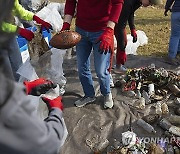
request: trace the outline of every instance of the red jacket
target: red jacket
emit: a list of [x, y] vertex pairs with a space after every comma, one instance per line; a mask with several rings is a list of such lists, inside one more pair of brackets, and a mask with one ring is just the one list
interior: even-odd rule
[[124, 0], [66, 0], [65, 9], [65, 14], [74, 15], [76, 6], [77, 6], [76, 22], [76, 26], [90, 32], [96, 32], [104, 29], [107, 25], [107, 23], [109, 20], [114, 22], [117, 23], [119, 18]]

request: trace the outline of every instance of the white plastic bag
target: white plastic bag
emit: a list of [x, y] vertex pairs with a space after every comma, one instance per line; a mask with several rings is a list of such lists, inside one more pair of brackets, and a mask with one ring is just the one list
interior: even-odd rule
[[137, 32], [137, 42], [133, 43], [132, 41], [133, 39], [131, 35], [129, 33], [127, 36], [127, 45], [125, 50], [126, 52], [126, 54], [130, 54], [137, 55], [137, 48], [140, 46], [142, 46], [148, 43], [148, 39], [146, 35], [143, 31], [137, 30], [136, 34]]
[[128, 131], [123, 133], [122, 134], [122, 141], [123, 145], [127, 147], [128, 148], [129, 148], [135, 145], [136, 141], [136, 134], [132, 132]]
[[65, 3], [57, 3], [53, 2], [49, 4], [48, 3], [47, 8], [51, 9], [50, 10], [54, 9], [57, 10], [60, 14], [62, 18], [64, 17], [64, 13]]
[[125, 49], [127, 55], [130, 54], [137, 55], [137, 49], [139, 46], [140, 45], [138, 41], [135, 43], [132, 42], [133, 40], [132, 36], [129, 34], [127, 36], [127, 45]]
[[34, 68], [32, 66], [30, 62], [30, 60], [28, 57], [28, 61], [27, 59], [25, 63], [23, 63], [23, 65], [18, 69], [17, 73], [20, 74], [21, 78], [24, 78], [25, 80], [29, 80], [29, 81], [37, 79], [38, 77], [36, 73]]
[[145, 33], [144, 31], [137, 30], [137, 41], [139, 42], [140, 46], [142, 46], [148, 44], [148, 38]]
[[40, 10], [36, 15], [41, 18], [47, 22], [49, 22], [52, 26], [54, 32], [56, 32], [60, 31], [60, 28], [61, 30], [63, 24], [63, 20], [60, 14], [58, 5], [50, 5], [49, 3], [49, 5]]
[[56, 49], [57, 48], [52, 48], [51, 51], [52, 52], [51, 59], [51, 68], [48, 72], [50, 78], [53, 82], [57, 83], [61, 86], [64, 86], [66, 83], [66, 78], [62, 75], [64, 75], [62, 66], [63, 62], [63, 58], [66, 52], [66, 50]]
[[48, 3], [48, 0], [31, 0], [31, 8], [35, 13], [37, 11], [41, 8], [44, 3]]

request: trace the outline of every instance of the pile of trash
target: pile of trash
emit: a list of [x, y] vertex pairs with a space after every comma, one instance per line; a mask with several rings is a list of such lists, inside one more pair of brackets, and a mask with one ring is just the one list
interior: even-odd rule
[[[121, 141], [115, 138], [112, 144], [107, 139], [100, 143], [96, 143], [93, 147], [91, 147], [95, 154], [153, 154], [180, 154], [180, 76], [172, 71], [167, 70], [163, 68], [156, 68], [154, 63], [149, 66], [140, 68], [129, 69], [126, 74], [122, 76], [117, 80], [115, 84], [115, 88], [121, 89], [122, 93], [134, 99], [134, 101], [131, 105], [138, 110], [144, 111], [148, 108], [152, 108], [153, 112], [146, 113], [135, 121], [136, 125], [140, 127], [153, 136], [158, 136], [156, 137], [140, 137], [133, 131], [134, 129], [131, 124], [128, 131], [122, 133]], [[156, 130], [158, 126], [162, 131], [163, 136], [159, 136]], [[89, 141], [86, 141], [86, 145], [90, 146], [89, 145]]]

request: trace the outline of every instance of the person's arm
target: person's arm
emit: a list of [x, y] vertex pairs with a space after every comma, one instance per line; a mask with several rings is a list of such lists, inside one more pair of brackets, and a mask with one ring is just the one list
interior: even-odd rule
[[165, 5], [165, 9], [168, 9], [169, 10], [175, 0], [167, 0]]
[[14, 13], [12, 14], [20, 18], [21, 19], [23, 19], [27, 21], [32, 21], [33, 19], [34, 13], [29, 11], [22, 7], [24, 6], [20, 5], [18, 0], [15, 0], [14, 7], [12, 11]]
[[114, 51], [114, 29], [115, 25], [118, 21], [122, 8], [123, 4], [124, 1], [122, 0], [112, 0], [111, 3], [112, 6], [110, 15], [109, 16], [109, 21], [107, 22], [107, 26], [104, 30], [104, 31], [100, 37], [98, 38], [96, 42], [101, 42], [99, 47], [101, 52], [101, 53], [105, 53], [105, 55], [108, 51], [109, 52], [113, 53]]
[[[60, 148], [64, 142], [67, 136], [67, 131], [65, 123], [63, 119], [62, 112], [62, 103], [60, 97], [54, 100], [50, 100], [49, 116], [44, 121], [37, 116], [34, 112], [35, 108], [32, 105], [20, 86], [14, 83], [14, 87], [11, 91], [4, 89], [8, 95], [8, 99], [3, 99], [7, 102], [0, 106], [1, 115], [0, 120], [0, 124], [1, 122], [0, 128], [3, 133], [0, 133], [0, 140], [1, 144], [0, 151], [3, 153], [16, 153], [21, 154], [25, 153], [42, 154], [57, 154]], [[6, 79], [1, 78], [1, 83], [6, 83]], [[5, 84], [1, 84], [5, 88], [9, 88], [9, 86], [5, 86]], [[39, 103], [38, 101], [33, 103]], [[0, 96], [2, 96], [1, 93], [1, 91]]]
[[10, 23], [4, 22], [2, 22], [1, 31], [9, 33], [16, 33], [18, 28], [17, 26]]
[[128, 22], [130, 30], [135, 29], [134, 18], [134, 13], [135, 12], [131, 13], [128, 19]]
[[137, 35], [134, 22], [134, 13], [135, 12], [131, 13], [128, 19], [128, 23], [130, 28], [131, 34], [131, 35], [133, 38], [133, 43], [137, 42]]
[[124, 1], [125, 0], [113, 0], [111, 1], [112, 5], [111, 12], [109, 17], [109, 21], [107, 25], [107, 27], [109, 27], [113, 29], [114, 29], [115, 23], [117, 23], [120, 15], [121, 13], [122, 8]]
[[69, 30], [70, 28], [70, 24], [71, 26], [72, 19], [75, 13], [76, 5], [77, 4], [76, 0], [66, 0], [64, 12], [65, 16], [64, 15], [63, 25], [60, 31], [60, 32], [65, 30]]
[[[34, 36], [34, 34], [30, 31], [26, 29], [21, 28], [13, 24], [5, 22], [3, 22], [1, 28], [0, 27], [1, 31], [9, 33], [16, 33], [16, 32], [20, 34], [23, 37], [30, 41]], [[23, 19], [28, 20], [33, 20], [33, 18], [34, 14], [31, 12], [26, 10], [20, 5], [18, 0], [15, 0], [14, 2], [14, 6], [12, 10], [13, 15], [15, 15]]]
[[168, 11], [171, 10], [171, 7], [173, 3], [175, 0], [167, 0], [165, 5], [165, 9], [164, 14], [166, 16], [168, 16]]

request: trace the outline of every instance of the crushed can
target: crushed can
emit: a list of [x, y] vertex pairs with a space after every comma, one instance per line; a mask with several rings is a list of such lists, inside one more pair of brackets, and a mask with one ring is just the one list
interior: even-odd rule
[[161, 104], [161, 106], [162, 114], [166, 115], [170, 113], [169, 112], [168, 105], [165, 103]]
[[155, 91], [154, 86], [154, 84], [152, 83], [148, 85], [148, 92], [149, 96], [150, 96], [154, 95]]

